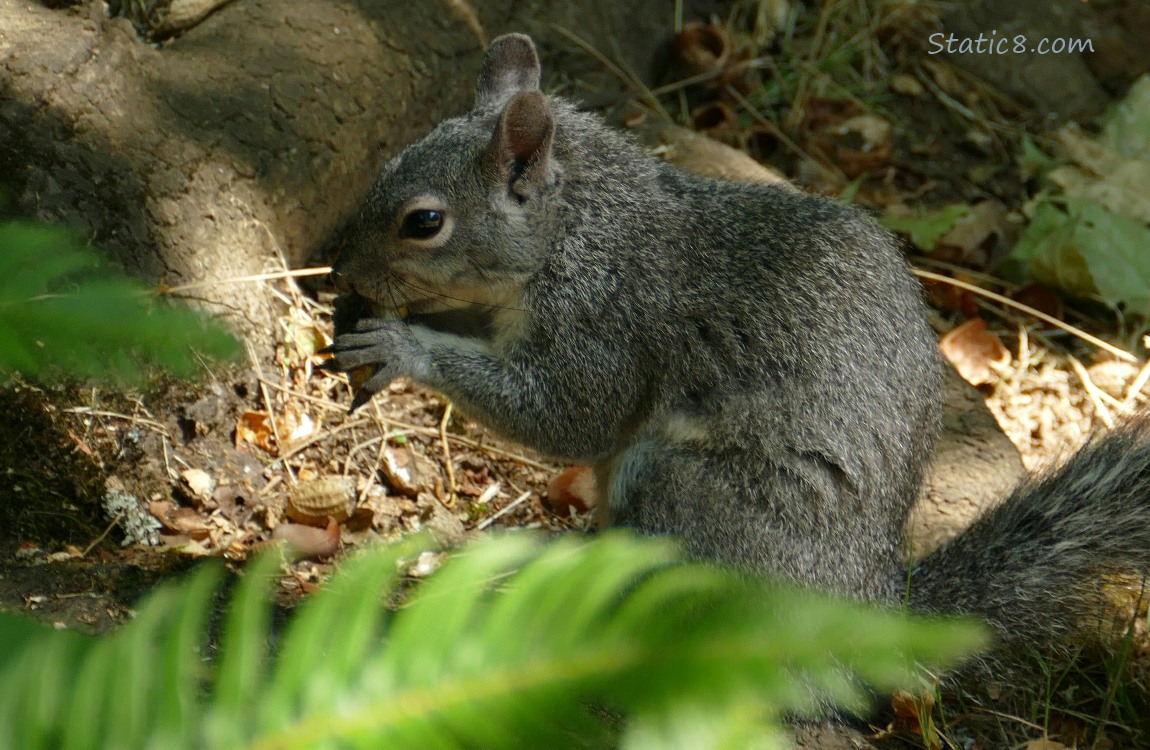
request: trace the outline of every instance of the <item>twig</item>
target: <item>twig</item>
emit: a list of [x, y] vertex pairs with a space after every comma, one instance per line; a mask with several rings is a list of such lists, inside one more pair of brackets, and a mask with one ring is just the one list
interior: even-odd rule
[[284, 461], [296, 455], [311, 446], [344, 431], [356, 429], [370, 423], [366, 417], [341, 424], [335, 427], [331, 427], [322, 432], [318, 432], [295, 444], [289, 450], [278, 455], [277, 458]]
[[166, 435], [162, 435], [161, 445], [164, 462], [164, 466], [166, 474], [172, 481], [178, 480], [178, 475], [172, 466], [171, 461], [171, 455], [169, 447], [169, 443], [170, 437]]
[[767, 118], [745, 97], [732, 86], [728, 85], [725, 89], [726, 93], [734, 99], [755, 120], [776, 138], [790, 149], [797, 155], [814, 163], [834, 174], [844, 182], [849, 182], [848, 178], [837, 165], [816, 159], [785, 134], [781, 128]]
[[166, 426], [156, 421], [115, 412], [95, 409], [88, 407], [65, 407], [62, 412], [83, 415], [100, 416], [121, 419], [134, 423], [144, 425], [152, 428], [166, 436], [169, 434]]
[[1028, 314], [1065, 331], [1107, 352], [1124, 361], [1139, 364], [1139, 359], [1132, 354], [1116, 347], [1078, 328], [1029, 306], [972, 284], [950, 277], [919, 269], [913, 269], [914, 273], [921, 278], [950, 285], [985, 297], [1007, 306]]
[[1013, 721], [1038, 731], [1046, 732], [1043, 727], [1035, 723], [1026, 720], [1018, 716], [975, 705], [974, 710], [979, 712], [988, 714]]
[[505, 515], [528, 499], [532, 493], [529, 490], [524, 492], [513, 501], [503, 508], [491, 516], [486, 519], [478, 525], [477, 529], [482, 530], [488, 527], [495, 521]]
[[[529, 458], [513, 451], [496, 447], [467, 437], [456, 435], [449, 435], [449, 438], [464, 445], [511, 459], [520, 464], [545, 471], [554, 471], [556, 467]], [[393, 424], [401, 424], [393, 421]]]
[[107, 537], [111, 530], [118, 524], [125, 514], [126, 511], [121, 510], [115, 517], [102, 533], [94, 540], [80, 553], [80, 558], [84, 557], [98, 544]]
[[660, 96], [676, 92], [694, 85], [707, 82], [721, 77], [726, 74], [740, 73], [749, 70], [772, 67], [773, 59], [766, 57], [758, 57], [735, 63], [726, 67], [720, 67], [705, 71], [650, 89], [650, 93], [654, 96]]
[[[494, 446], [460, 435], [447, 433], [447, 439], [466, 446], [511, 459], [523, 465], [545, 471], [553, 471], [555, 466], [535, 460], [516, 452]], [[295, 446], [289, 451], [279, 456], [280, 459], [287, 459], [307, 447], [325, 438], [347, 429], [364, 425], [370, 421], [366, 418], [358, 418], [352, 422], [331, 428], [325, 433], [314, 436]], [[293, 389], [259, 378], [260, 383], [289, 395], [317, 404], [331, 411], [346, 412], [344, 408], [319, 398], [305, 394]], [[435, 437], [440, 434], [438, 429], [387, 418], [386, 423], [400, 429], [387, 434], [390, 436], [409, 433]]]
[[921, 69], [917, 64], [915, 68], [917, 80], [930, 90], [944, 107], [954, 112], [963, 118], [975, 124], [987, 127], [990, 131], [997, 131], [1010, 134], [1017, 133], [1018, 129], [991, 120], [978, 114], [949, 95], [933, 81], [931, 76]]
[[596, 60], [621, 81], [649, 106], [669, 121], [673, 119], [650, 90], [634, 73], [611, 60], [601, 53], [593, 46], [573, 32], [560, 25], [552, 23], [551, 27]]
[[[282, 459], [287, 458], [283, 454], [285, 445], [279, 433], [271, 400], [259, 360], [249, 343], [247, 350], [259, 383], [262, 397], [268, 414], [268, 422], [275, 438], [278, 457]], [[298, 479], [287, 461], [283, 459], [282, 464], [292, 484], [298, 484]]]
[[457, 491], [452, 457], [447, 434], [447, 427], [453, 411], [453, 403], [448, 401], [442, 418], [439, 425], [439, 434], [443, 455], [444, 466], [447, 473], [448, 485], [448, 497], [443, 503], [446, 507], [451, 508], [455, 506]]
[[1093, 403], [1096, 411], [1108, 429], [1113, 429], [1115, 424], [1113, 416], [1108, 406], [1104, 402], [1103, 396], [1107, 396], [1093, 382], [1085, 368], [1076, 357], [1070, 356], [1069, 361], [1072, 368], [1082, 383], [1087, 394]]
[[330, 266], [280, 271], [221, 279], [215, 279], [167, 288], [163, 293], [170, 294], [175, 294], [206, 287], [215, 287], [222, 284], [249, 283], [253, 282], [280, 279], [326, 275], [332, 271]]
[[[386, 439], [382, 435], [378, 440], [379, 444], [374, 465], [371, 471], [367, 472], [367, 479], [362, 490], [359, 494], [356, 502], [362, 506], [370, 491], [374, 486], [379, 466], [381, 465], [386, 447]], [[350, 464], [351, 454], [345, 464], [345, 469], [344, 473], [346, 476], [350, 468]], [[360, 447], [371, 443], [373, 441], [368, 441], [368, 443], [357, 446], [351, 453], [355, 453]]]
[[[271, 381], [260, 378], [259, 382], [279, 391], [289, 396], [315, 404], [330, 411], [346, 413], [346, 408], [328, 400], [319, 398]], [[346, 382], [346, 380], [337, 380], [337, 382]]]
[[1123, 402], [1127, 407], [1140, 397], [1142, 389], [1150, 379], [1150, 360], [1141, 369], [1139, 373], [1129, 387]]

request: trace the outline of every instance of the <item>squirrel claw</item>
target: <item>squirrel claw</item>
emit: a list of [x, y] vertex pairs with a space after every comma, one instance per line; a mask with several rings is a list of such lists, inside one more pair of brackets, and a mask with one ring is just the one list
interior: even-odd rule
[[374, 395], [374, 391], [371, 391], [366, 388], [360, 388], [355, 394], [352, 402], [347, 413], [350, 415], [352, 414], [369, 401]]
[[[336, 373], [345, 371], [338, 365], [336, 358], [333, 355], [332, 357], [321, 362], [316, 367], [317, 369], [328, 372]], [[316, 354], [334, 354], [334, 352], [322, 350]]]

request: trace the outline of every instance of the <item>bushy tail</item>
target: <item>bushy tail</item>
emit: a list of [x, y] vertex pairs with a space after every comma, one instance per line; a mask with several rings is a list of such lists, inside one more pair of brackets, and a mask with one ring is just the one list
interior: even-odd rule
[[1095, 437], [1058, 470], [1020, 485], [1003, 504], [974, 523], [968, 530], [911, 568], [910, 603], [912, 610], [943, 614], [974, 614], [987, 619], [1002, 641], [1050, 645], [1084, 619], [1101, 612], [1098, 574], [1119, 569], [1150, 574], [1150, 415], [1131, 420], [1109, 433]]

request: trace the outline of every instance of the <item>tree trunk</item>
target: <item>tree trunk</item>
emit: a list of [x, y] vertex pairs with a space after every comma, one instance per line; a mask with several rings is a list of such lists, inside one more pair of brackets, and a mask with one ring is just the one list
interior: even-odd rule
[[158, 45], [143, 42], [127, 19], [108, 17], [105, 3], [95, 0], [58, 11], [22, 0], [0, 0], [0, 187], [19, 213], [74, 226], [98, 245], [116, 254], [128, 269], [167, 286], [196, 285], [186, 293], [221, 308], [247, 334], [266, 335], [274, 329], [272, 307], [262, 285], [224, 281], [305, 262], [351, 216], [383, 160], [443, 118], [468, 108], [486, 40], [508, 30], [526, 30], [539, 38], [549, 82], [580, 71], [603, 75], [600, 66], [557, 34], [550, 21], [574, 30], [607, 55], [644, 72], [671, 31], [670, 5], [662, 17], [643, 16], [644, 0], [587, 2], [581, 11], [545, 0], [485, 0], [478, 13], [467, 0], [416, 3], [409, 0], [316, 1], [312, 0], [241, 0], [227, 4], [183, 34]]

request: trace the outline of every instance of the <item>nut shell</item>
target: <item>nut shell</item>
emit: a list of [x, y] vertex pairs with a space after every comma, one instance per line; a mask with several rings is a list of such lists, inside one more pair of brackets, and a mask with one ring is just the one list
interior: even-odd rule
[[289, 497], [285, 512], [289, 519], [297, 523], [321, 527], [326, 527], [329, 518], [341, 523], [349, 518], [355, 498], [355, 483], [353, 478], [340, 476], [327, 476], [299, 483]]

